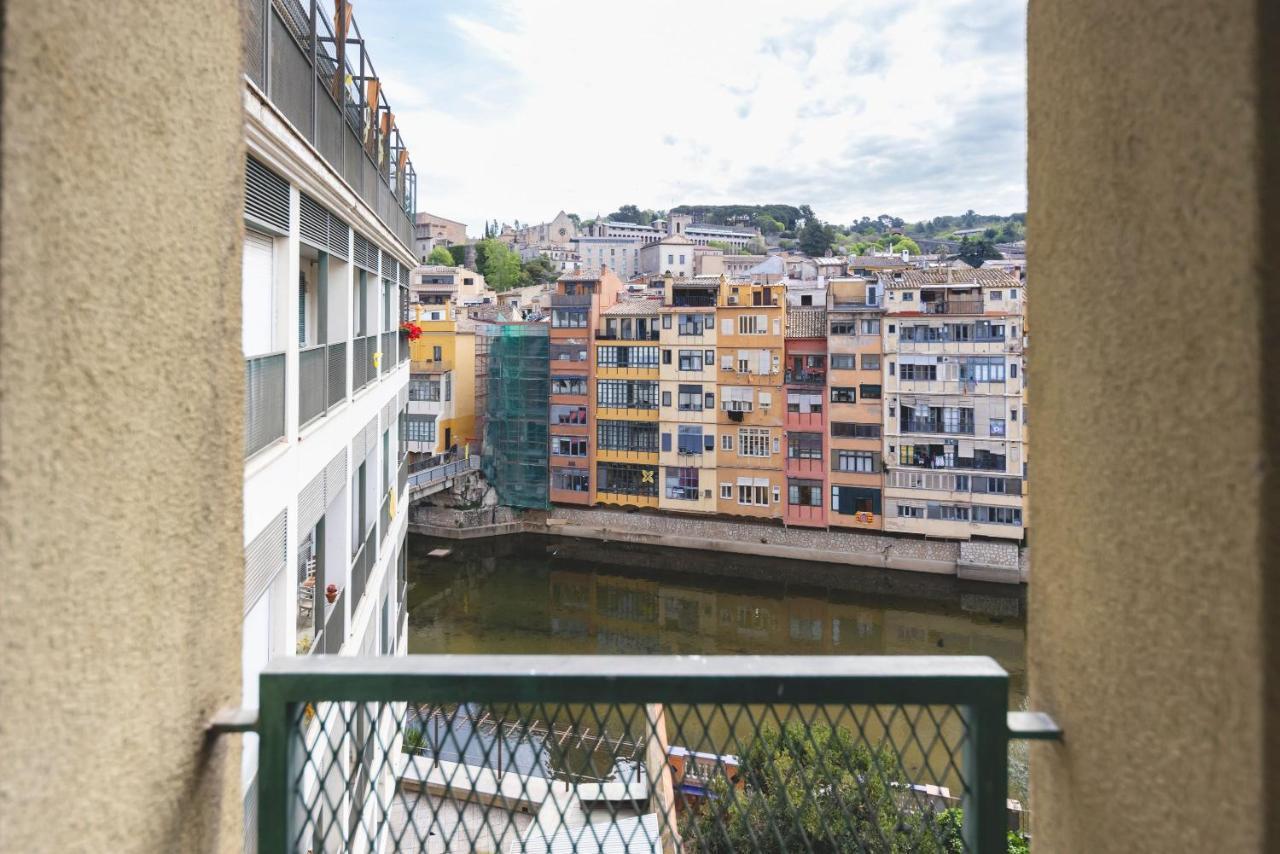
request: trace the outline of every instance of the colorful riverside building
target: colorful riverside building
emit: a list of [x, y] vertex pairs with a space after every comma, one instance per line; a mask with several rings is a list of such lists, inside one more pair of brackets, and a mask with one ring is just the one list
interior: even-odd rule
[[454, 449], [465, 455], [478, 449], [479, 437], [476, 415], [476, 339], [474, 322], [459, 313], [453, 303], [441, 305], [412, 304], [412, 320], [422, 332], [417, 339], [409, 342], [410, 358], [409, 402], [406, 423], [408, 449], [414, 456], [430, 456]]
[[559, 279], [550, 298], [549, 361], [550, 367], [549, 420], [549, 498], [554, 503], [590, 505], [596, 496], [593, 474], [595, 467], [593, 433], [596, 420], [593, 413], [596, 377], [593, 332], [599, 321], [602, 308], [614, 304], [623, 290], [622, 281], [607, 267], [599, 270], [569, 273]]
[[829, 484], [828, 525], [876, 530], [883, 529], [883, 468], [881, 460], [883, 435], [882, 376], [882, 288], [873, 280], [853, 277], [830, 280], [827, 284], [826, 324], [828, 363], [824, 403], [827, 423]]
[[825, 401], [828, 370], [827, 311], [822, 307], [788, 305], [786, 314], [785, 359], [784, 367], [786, 451], [785, 470], [786, 475], [785, 520], [787, 524], [810, 527], [826, 527], [828, 523], [828, 460], [830, 456]]
[[698, 277], [690, 279], [666, 279], [660, 313], [659, 419], [662, 477], [658, 508], [669, 511], [718, 513], [717, 366], [717, 304], [720, 287], [720, 277]]
[[652, 508], [659, 507], [659, 454], [655, 442], [659, 427], [659, 302], [650, 298], [620, 300], [600, 311], [594, 333], [594, 380], [590, 389], [592, 405], [591, 433], [595, 439], [592, 459], [595, 474], [591, 494], [592, 503]]
[[1023, 404], [1024, 360], [1023, 349], [1025, 294], [1022, 282], [1002, 270], [940, 268], [881, 275], [885, 299], [885, 530], [958, 539], [981, 537], [1022, 540], [1026, 526], [1024, 484], [1027, 463]]
[[721, 279], [718, 287], [716, 348], [719, 382], [717, 477], [717, 508], [720, 513], [757, 518], [780, 519], [784, 517], [784, 420], [783, 379], [785, 288], [782, 284], [758, 284]]

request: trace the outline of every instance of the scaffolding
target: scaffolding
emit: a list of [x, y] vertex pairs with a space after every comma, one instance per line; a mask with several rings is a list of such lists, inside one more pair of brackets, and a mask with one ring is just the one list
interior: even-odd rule
[[549, 505], [548, 485], [549, 351], [548, 326], [544, 323], [482, 322], [477, 324], [476, 347], [476, 383], [478, 427], [483, 438], [481, 464], [485, 479], [495, 488], [499, 504], [512, 507], [546, 509]]

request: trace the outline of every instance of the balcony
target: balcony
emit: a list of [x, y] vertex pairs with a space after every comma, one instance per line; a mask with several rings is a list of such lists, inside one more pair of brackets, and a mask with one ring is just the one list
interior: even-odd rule
[[1011, 815], [1008, 793], [1009, 741], [1058, 736], [1046, 715], [1008, 712], [1009, 675], [988, 657], [455, 656], [280, 658], [269, 664], [260, 681], [258, 851], [347, 850], [420, 851], [443, 843], [446, 850], [594, 850], [661, 851], [929, 850], [1003, 852]]
[[920, 302], [920, 308], [923, 313], [929, 315], [980, 315], [984, 313], [984, 307], [982, 299], [952, 299], [927, 302]]
[[825, 371], [801, 371], [787, 370], [785, 373], [785, 384], [792, 385], [802, 385], [825, 386], [827, 376]]
[[244, 73], [289, 120], [297, 131], [406, 246], [413, 246], [413, 218], [416, 207], [416, 173], [385, 98], [356, 22], [352, 19], [344, 38], [335, 38], [331, 24], [337, 19], [330, 0], [306, 5], [298, 0], [243, 0]]
[[593, 294], [566, 294], [554, 293], [550, 295], [550, 305], [553, 307], [587, 307], [592, 304]]
[[595, 340], [604, 341], [630, 341], [655, 342], [659, 340], [659, 329], [655, 329], [640, 333], [624, 334], [614, 331], [595, 332]]
[[346, 399], [347, 342], [338, 342], [333, 344], [316, 346], [299, 351], [299, 425], [304, 426], [323, 415]]
[[449, 372], [453, 369], [452, 360], [442, 359], [440, 360], [411, 360], [410, 365], [410, 374], [440, 374]]

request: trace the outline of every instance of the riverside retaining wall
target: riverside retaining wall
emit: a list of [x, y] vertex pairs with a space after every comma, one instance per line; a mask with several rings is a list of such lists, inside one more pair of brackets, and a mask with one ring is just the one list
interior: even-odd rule
[[598, 540], [787, 558], [799, 560], [952, 575], [975, 580], [1014, 583], [1026, 582], [1027, 570], [1025, 558], [1018, 544], [989, 541], [956, 542], [850, 531], [789, 528], [758, 523], [631, 512], [599, 508], [585, 509], [556, 507], [548, 511], [516, 511], [506, 508], [459, 510], [416, 505], [410, 515], [411, 532], [454, 539], [464, 539], [513, 533], [538, 533]]

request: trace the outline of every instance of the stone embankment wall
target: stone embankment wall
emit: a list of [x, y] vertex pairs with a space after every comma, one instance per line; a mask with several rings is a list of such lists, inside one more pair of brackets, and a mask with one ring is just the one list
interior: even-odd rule
[[549, 511], [515, 511], [505, 507], [463, 510], [423, 506], [413, 508], [410, 520], [411, 532], [460, 539], [528, 532], [610, 541], [788, 558], [801, 560], [952, 575], [975, 580], [1018, 583], [1027, 579], [1026, 560], [1017, 544], [988, 541], [959, 542], [846, 531], [788, 528], [758, 523], [620, 511], [600, 508], [586, 509], [556, 507]]

